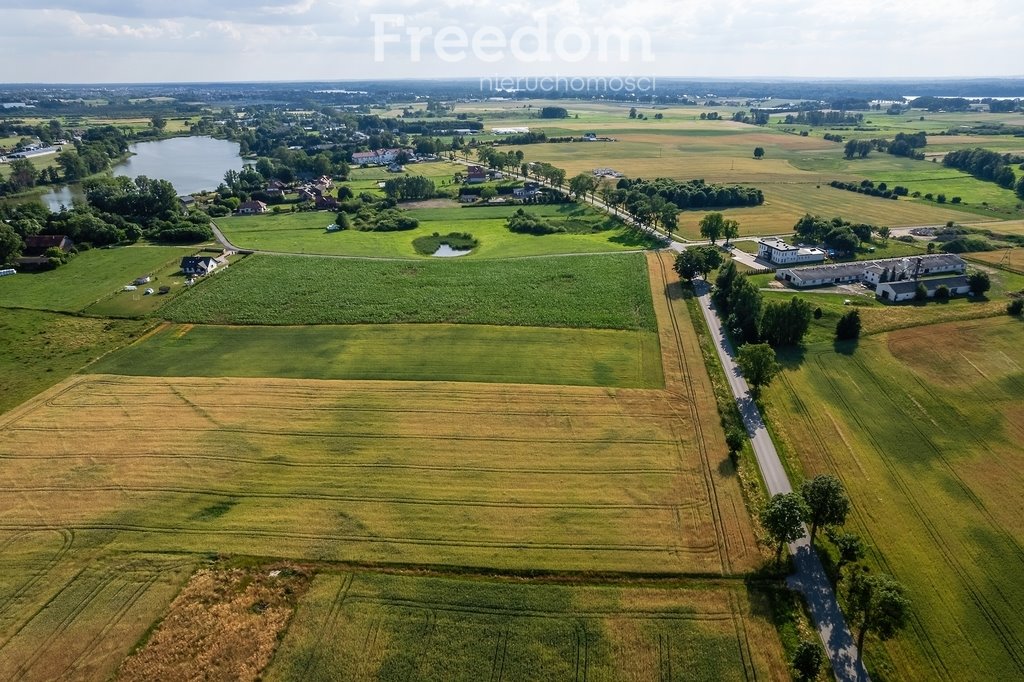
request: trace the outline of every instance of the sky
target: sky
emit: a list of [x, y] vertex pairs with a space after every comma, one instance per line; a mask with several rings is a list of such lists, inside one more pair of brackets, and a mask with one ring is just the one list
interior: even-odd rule
[[0, 82], [85, 83], [340, 80], [501, 76], [618, 76], [701, 78], [798, 78], [988, 77], [1024, 75], [1019, 39], [1024, 33], [1024, 5], [1018, 0], [774, 0], [760, 2], [745, 0], [429, 0], [0, 0]]

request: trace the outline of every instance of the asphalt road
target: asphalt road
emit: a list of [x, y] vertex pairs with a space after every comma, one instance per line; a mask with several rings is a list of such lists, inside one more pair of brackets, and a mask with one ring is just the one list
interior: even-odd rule
[[[794, 556], [795, 572], [787, 581], [791, 588], [804, 595], [837, 680], [865, 682], [870, 678], [858, 654], [857, 647], [838, 604], [829, 580], [817, 554], [810, 546], [809, 539], [805, 528], [805, 537], [789, 545], [789, 551]], [[736, 399], [763, 477], [771, 495], [792, 492], [792, 487], [773, 442], [747, 384], [734, 360], [734, 350], [723, 332], [720, 320], [712, 305], [708, 284], [696, 281], [702, 313], [715, 340], [717, 350], [733, 395]]]

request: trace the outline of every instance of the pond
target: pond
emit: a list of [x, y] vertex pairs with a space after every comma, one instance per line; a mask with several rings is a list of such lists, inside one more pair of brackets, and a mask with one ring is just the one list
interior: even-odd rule
[[433, 254], [433, 257], [448, 258], [465, 256], [473, 252], [470, 250], [460, 250], [454, 249], [449, 245], [443, 242]]
[[[240, 170], [243, 166], [238, 143], [201, 136], [192, 136], [134, 144], [128, 149], [133, 155], [113, 168], [113, 175], [133, 178], [140, 175], [170, 181], [179, 195], [214, 189], [222, 182], [225, 172], [229, 170]], [[84, 198], [79, 185], [56, 187], [40, 197], [51, 211], [59, 211], [62, 205], [70, 207], [75, 199]]]

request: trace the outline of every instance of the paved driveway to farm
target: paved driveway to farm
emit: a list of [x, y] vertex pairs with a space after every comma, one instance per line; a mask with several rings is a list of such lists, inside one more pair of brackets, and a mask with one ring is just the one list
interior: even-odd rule
[[[802, 593], [805, 597], [837, 679], [861, 682], [869, 679], [824, 569], [805, 532], [804, 537], [788, 546], [793, 555], [796, 571], [788, 580], [790, 587]], [[767, 428], [734, 359], [734, 350], [723, 332], [720, 320], [712, 305], [708, 285], [698, 280], [694, 284], [698, 290], [700, 307], [715, 340], [717, 349], [732, 392], [736, 399], [754, 449], [761, 472], [771, 495], [792, 492], [792, 488]]]

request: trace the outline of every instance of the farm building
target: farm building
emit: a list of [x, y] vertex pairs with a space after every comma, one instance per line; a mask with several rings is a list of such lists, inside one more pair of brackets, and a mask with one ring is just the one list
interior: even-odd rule
[[183, 273], [190, 276], [204, 276], [214, 271], [220, 264], [217, 258], [206, 256], [192, 256], [183, 258], [180, 266]]
[[883, 272], [890, 273], [883, 278], [889, 281], [939, 274], [963, 274], [966, 270], [966, 261], [954, 254], [937, 254], [910, 258], [903, 258], [822, 265], [808, 267], [781, 269], [776, 273], [776, 278], [796, 288], [803, 288], [863, 282], [870, 285], [878, 285], [883, 277]]
[[483, 167], [476, 165], [470, 165], [467, 170], [467, 182], [470, 184], [477, 184], [487, 182], [487, 173]]
[[787, 265], [805, 263], [819, 263], [824, 261], [826, 257], [825, 253], [820, 248], [793, 246], [778, 238], [766, 238], [759, 240], [758, 258], [772, 263], [776, 265]]
[[937, 290], [943, 286], [947, 287], [951, 295], [962, 295], [968, 293], [970, 289], [966, 275], [953, 276], [918, 280], [906, 280], [894, 282], [884, 282], [877, 285], [876, 293], [882, 300], [896, 302], [913, 300], [916, 296], [918, 286], [923, 285], [927, 291], [928, 298], [934, 298]]
[[353, 165], [361, 166], [372, 165], [387, 165], [395, 162], [403, 150], [399, 149], [383, 149], [369, 152], [357, 152], [352, 155], [352, 161]]

